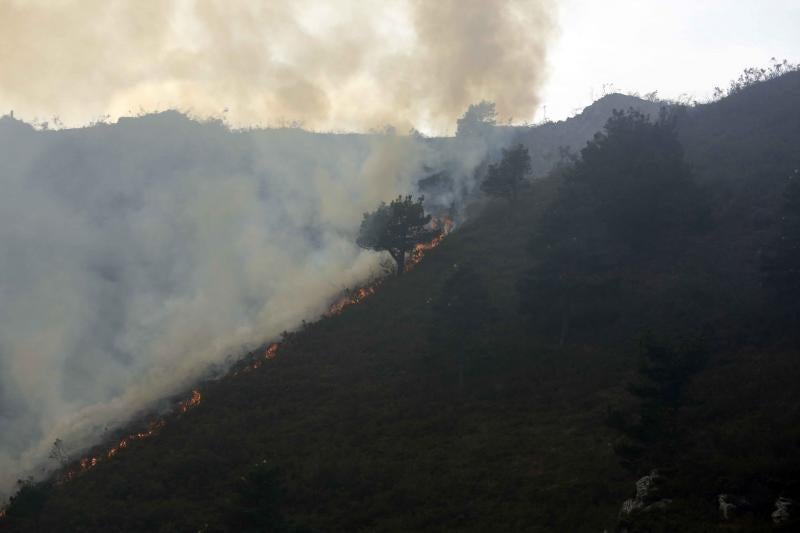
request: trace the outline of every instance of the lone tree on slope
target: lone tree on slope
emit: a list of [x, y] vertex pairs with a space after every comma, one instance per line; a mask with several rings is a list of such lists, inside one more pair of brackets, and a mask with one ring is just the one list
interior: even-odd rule
[[431, 215], [425, 215], [423, 205], [424, 197], [419, 197], [415, 202], [411, 195], [405, 196], [400, 195], [388, 205], [383, 202], [373, 213], [365, 213], [360, 228], [357, 244], [362, 248], [380, 251], [388, 251], [397, 264], [397, 276], [402, 275], [405, 267], [406, 254], [412, 250], [415, 245], [429, 240], [435, 236], [436, 232], [425, 227], [431, 220]]
[[800, 312], [798, 304], [800, 300], [800, 172], [796, 170], [794, 175], [790, 177], [784, 194], [784, 205], [781, 214], [779, 230], [777, 237], [766, 249], [762, 259], [761, 267], [763, 284], [769, 291], [776, 308], [792, 322], [800, 322]]
[[527, 182], [526, 180], [531, 171], [531, 160], [528, 150], [521, 143], [510, 149], [503, 149], [503, 154], [500, 162], [489, 165], [486, 178], [481, 185], [481, 190], [488, 195], [506, 198], [511, 202], [515, 202], [520, 191]]

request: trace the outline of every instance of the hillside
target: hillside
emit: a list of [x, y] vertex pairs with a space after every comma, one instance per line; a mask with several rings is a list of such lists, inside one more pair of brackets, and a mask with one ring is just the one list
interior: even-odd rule
[[[616, 432], [606, 423], [610, 407], [630, 404], [627, 385], [638, 377], [638, 340], [646, 329], [666, 335], [693, 330], [705, 333], [711, 360], [686, 386], [687, 401], [676, 422], [687, 432], [669, 472], [671, 507], [642, 526], [641, 531], [771, 530], [768, 512], [777, 495], [800, 496], [800, 365], [795, 338], [772, 314], [760, 282], [758, 251], [776, 235], [781, 193], [788, 174], [800, 165], [800, 74], [796, 73], [749, 88], [729, 98], [688, 110], [678, 116], [677, 130], [697, 180], [710, 201], [710, 224], [680, 245], [639, 261], [620, 264], [604, 275], [619, 282], [618, 299], [593, 302], [587, 321], [575, 323], [563, 347], [550, 317], [521, 315], [518, 282], [545, 251], [528, 251], [530, 238], [562, 185], [561, 173], [536, 182], [513, 209], [492, 200], [473, 205], [468, 220], [406, 276], [386, 281], [375, 295], [285, 337], [276, 356], [254, 370], [199, 384], [203, 402], [171, 418], [155, 437], [131, 442], [127, 449], [66, 483], [30, 487], [15, 517], [0, 522], [0, 531], [592, 531], [615, 528], [622, 500], [631, 497], [637, 476], [622, 467], [615, 451]], [[465, 365], [463, 387], [459, 382], [459, 359], [431, 342], [443, 288], [454, 272], [468, 266], [487, 284], [490, 322]], [[582, 145], [607, 119], [606, 107], [629, 103], [614, 96], [586, 110], [579, 120], [534, 129], [523, 138], [543, 157], [558, 145]], [[720, 524], [716, 499], [723, 491], [747, 496], [753, 508], [730, 523]]]

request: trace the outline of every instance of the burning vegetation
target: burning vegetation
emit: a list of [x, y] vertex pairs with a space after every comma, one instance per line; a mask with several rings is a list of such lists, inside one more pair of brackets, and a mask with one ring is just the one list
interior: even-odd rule
[[[168, 424], [170, 416], [184, 414], [200, 405], [202, 398], [201, 391], [194, 389], [189, 398], [178, 402], [173, 410], [168, 414], [151, 422], [144, 430], [127, 435], [102, 452], [88, 455], [80, 459], [76, 465], [65, 470], [56, 481], [57, 484], [62, 484], [70, 481], [118, 455], [135, 441], [148, 439], [156, 435]], [[432, 219], [428, 215], [424, 229], [418, 232], [418, 239], [422, 234], [431, 237], [427, 242], [417, 242], [404, 258], [398, 261], [398, 267], [402, 266], [404, 272], [409, 272], [421, 263], [426, 253], [435, 248], [451, 233], [456, 223], [447, 215]], [[348, 306], [358, 304], [376, 293], [386, 278], [378, 277], [368, 284], [355, 290], [348, 290], [330, 306], [324, 316], [334, 316], [340, 314]], [[275, 341], [266, 347], [262, 355], [229, 374], [232, 378], [242, 373], [253, 371], [261, 367], [264, 362], [276, 358], [282, 344]], [[59, 446], [59, 455], [65, 465], [67, 460]], [[0, 508], [0, 519], [6, 515], [5, 508]], [[58, 446], [61, 441], [56, 441]]]
[[[130, 443], [134, 441], [147, 439], [157, 434], [161, 429], [167, 425], [167, 415], [152, 422], [144, 430], [130, 434], [120, 440], [104, 452], [84, 457], [79, 461], [77, 467], [68, 470], [63, 474], [59, 480], [60, 483], [66, 482], [87, 471], [92, 469], [102, 462], [112, 458], [128, 447]], [[176, 409], [172, 412], [185, 413], [198, 406], [202, 400], [202, 394], [197, 390], [193, 390], [189, 398], [178, 403]]]

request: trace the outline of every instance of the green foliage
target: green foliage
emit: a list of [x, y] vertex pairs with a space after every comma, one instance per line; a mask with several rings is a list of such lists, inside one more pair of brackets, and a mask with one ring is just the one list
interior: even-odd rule
[[235, 484], [234, 493], [234, 500], [228, 512], [228, 525], [232, 530], [244, 532], [284, 532], [290, 530], [285, 518], [282, 513], [281, 506], [284, 496], [278, 469], [268, 464], [264, 461], [251, 467]]
[[714, 91], [714, 100], [721, 98], [725, 95], [730, 96], [739, 93], [747, 88], [760, 83], [778, 78], [788, 73], [800, 70], [800, 64], [792, 63], [785, 59], [778, 61], [774, 57], [770, 59], [772, 63], [768, 68], [754, 67], [746, 68], [737, 79], [731, 81], [728, 88], [727, 93], [717, 86]]
[[468, 360], [476, 358], [487, 349], [485, 329], [494, 317], [494, 311], [491, 305], [486, 280], [470, 265], [455, 265], [454, 271], [445, 282], [440, 295], [433, 307], [434, 316], [431, 324], [430, 335], [431, 344], [436, 351], [455, 356], [458, 363], [459, 375], [459, 386], [463, 386], [464, 371]]
[[637, 400], [638, 409], [635, 414], [609, 409], [606, 419], [607, 425], [622, 434], [623, 438], [615, 443], [615, 450], [623, 465], [641, 473], [656, 467], [671, 466], [679, 447], [685, 439], [679, 428], [678, 413], [684, 402], [684, 391], [691, 378], [706, 366], [708, 359], [708, 349], [702, 337], [694, 336], [675, 343], [660, 339], [648, 332], [641, 341], [639, 375], [639, 381], [629, 385], [627, 389], [630, 395]]
[[430, 240], [436, 233], [426, 227], [431, 220], [431, 216], [425, 214], [423, 204], [424, 198], [420, 197], [415, 201], [409, 196], [399, 196], [388, 205], [382, 203], [377, 210], [371, 213], [365, 213], [361, 224], [357, 243], [360, 247], [380, 251], [388, 251], [397, 264], [397, 277], [404, 272], [406, 254], [412, 250], [415, 245]]
[[669, 232], [699, 223], [705, 213], [703, 199], [695, 184], [691, 170], [684, 158], [683, 149], [676, 132], [676, 115], [663, 110], [657, 121], [651, 123], [648, 117], [634, 110], [626, 112], [616, 111], [606, 124], [604, 133], [598, 133], [581, 152], [581, 157], [574, 169], [566, 178], [566, 188], [563, 209], [569, 210], [577, 202], [593, 210], [595, 217], [593, 222], [603, 224], [611, 238], [625, 244], [633, 251], [648, 250], [659, 244]]
[[531, 170], [531, 160], [528, 150], [521, 143], [509, 149], [503, 149], [501, 161], [488, 166], [486, 178], [481, 184], [481, 190], [488, 195], [504, 198], [514, 203], [527, 182], [527, 178]]
[[800, 318], [800, 249], [800, 172], [796, 171], [789, 179], [784, 194], [784, 202], [781, 214], [778, 235], [774, 242], [763, 253], [761, 266], [763, 283], [770, 293], [772, 302], [781, 314], [796, 324]]
[[580, 159], [564, 154], [553, 178], [560, 183], [557, 197], [543, 215], [531, 238], [529, 249], [534, 259], [532, 267], [518, 284], [521, 311], [533, 317], [559, 316], [559, 344], [565, 344], [574, 323], [582, 321], [596, 328], [624, 311], [619, 291], [622, 272], [637, 263], [660, 260], [666, 263], [674, 261], [682, 241], [708, 213], [706, 199], [697, 187], [677, 136], [675, 124], [676, 116], [663, 112], [655, 124], [639, 112], [632, 110], [627, 112], [615, 111], [604, 129], [582, 150]]
[[6, 512], [7, 519], [12, 525], [16, 522], [37, 524], [41, 513], [45, 505], [48, 498], [48, 487], [40, 483], [34, 483], [31, 477], [27, 479], [18, 481], [18, 491], [10, 500]]

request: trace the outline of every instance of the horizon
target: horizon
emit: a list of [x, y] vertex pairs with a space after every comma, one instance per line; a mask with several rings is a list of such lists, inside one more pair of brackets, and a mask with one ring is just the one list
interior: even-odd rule
[[[497, 103], [498, 123], [520, 125], [565, 120], [608, 93], [641, 94], [656, 92], [660, 98], [708, 100], [717, 86], [724, 88], [746, 68], [769, 66], [770, 59], [800, 61], [800, 46], [792, 31], [800, 17], [800, 4], [786, 0], [771, 3], [767, 10], [757, 1], [732, 8], [724, 1], [658, 3], [617, 0], [601, 4], [585, 0], [517, 0], [429, 4], [391, 0], [379, 14], [348, 0], [334, 8], [322, 0], [273, 4], [268, 10], [246, 2], [229, 9], [210, 1], [181, 0], [166, 7], [156, 2], [122, 2], [92, 5], [68, 0], [57, 5], [14, 2], [0, 6], [0, 38], [6, 67], [0, 75], [0, 110], [26, 122], [71, 128], [173, 109], [198, 119], [220, 119], [236, 128], [301, 126], [309, 131], [368, 132], [391, 125], [402, 134], [414, 128], [432, 137], [449, 136], [468, 105], [484, 100]], [[25, 29], [44, 28], [34, 40]], [[760, 28], [770, 27], [770, 37], [765, 43]]]

